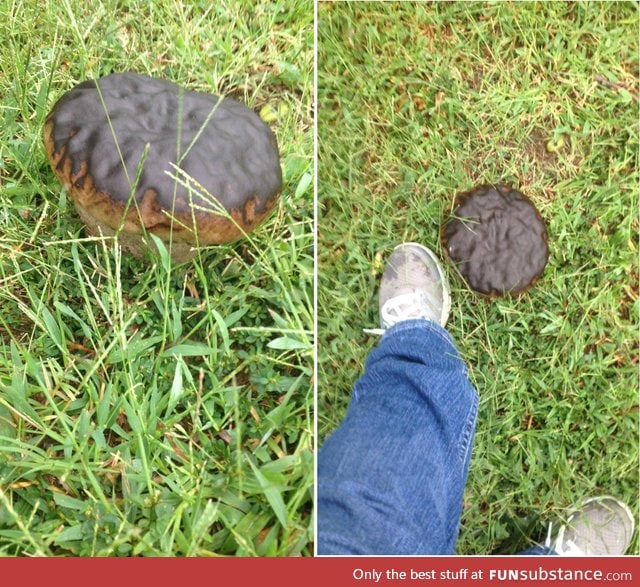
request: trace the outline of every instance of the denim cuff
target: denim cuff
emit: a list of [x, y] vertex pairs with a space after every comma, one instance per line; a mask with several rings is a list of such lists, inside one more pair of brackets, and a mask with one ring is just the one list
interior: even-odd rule
[[440, 326], [437, 322], [425, 319], [411, 319], [398, 322], [389, 328], [385, 330], [382, 339], [394, 338], [410, 331], [422, 331], [426, 333], [430, 332], [438, 336], [449, 344], [456, 351], [456, 347], [451, 336], [446, 329]]

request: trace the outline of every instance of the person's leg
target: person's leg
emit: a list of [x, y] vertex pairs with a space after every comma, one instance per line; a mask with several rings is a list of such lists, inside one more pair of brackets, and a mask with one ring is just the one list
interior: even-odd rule
[[397, 246], [389, 258], [380, 285], [379, 305], [382, 340], [367, 359], [364, 373], [355, 386], [347, 415], [334, 434], [327, 439], [318, 456], [318, 554], [407, 554], [452, 553], [455, 547], [478, 405], [478, 398], [467, 377], [465, 366], [444, 326], [447, 322], [450, 306], [448, 286], [441, 265], [432, 251], [414, 242]]
[[551, 548], [541, 545], [536, 544], [525, 550], [517, 554], [519, 555], [526, 556], [534, 556], [555, 555], [557, 554]]
[[478, 398], [467, 378], [465, 366], [444, 326], [448, 318], [450, 306], [448, 287], [441, 265], [433, 252], [415, 242], [397, 246], [389, 258], [380, 284], [379, 301], [381, 328], [373, 331], [384, 336], [366, 361], [365, 372], [355, 385], [352, 399], [345, 419], [320, 450], [318, 461], [318, 550], [319, 554], [401, 554], [452, 553], [455, 546], [476, 419]]
[[356, 384], [347, 415], [337, 430], [327, 440], [318, 455], [318, 554], [415, 554], [454, 553], [477, 413], [478, 397], [468, 380], [464, 364], [447, 332], [433, 321], [411, 320], [398, 323], [389, 329], [367, 359], [365, 372]]

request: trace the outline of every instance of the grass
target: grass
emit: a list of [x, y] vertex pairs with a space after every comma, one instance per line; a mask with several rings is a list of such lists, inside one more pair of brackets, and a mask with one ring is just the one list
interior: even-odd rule
[[[410, 240], [424, 243], [442, 254], [438, 236], [439, 226], [456, 193], [482, 183], [509, 182], [531, 197], [547, 222], [551, 256], [541, 282], [522, 298], [486, 301], [473, 295], [447, 266], [454, 302], [448, 327], [467, 363], [481, 403], [458, 549], [463, 554], [516, 552], [542, 533], [544, 523], [582, 497], [602, 493], [613, 494], [630, 504], [638, 520], [638, 212], [638, 7], [633, 3], [485, 3], [320, 3], [318, 27], [318, 225], [318, 389], [319, 442], [338, 425], [349, 401], [351, 388], [376, 340], [362, 333], [362, 328], [377, 325], [377, 287], [386, 257], [397, 243]], [[638, 554], [637, 536], [629, 551]]]
[[[307, 0], [268, 2], [88, 1], [0, 1], [0, 15], [5, 32], [0, 54], [0, 353], [0, 555], [308, 555], [312, 553], [313, 422], [312, 363], [313, 333], [313, 123], [313, 5]], [[48, 166], [41, 138], [43, 120], [58, 96], [82, 80], [127, 70], [163, 77], [194, 89], [237, 98], [261, 113], [278, 135], [285, 188], [273, 217], [249, 238], [236, 244], [200, 250], [194, 262], [176, 267], [164, 252], [144, 262], [122, 254], [111, 239], [86, 239], [72, 205]]]

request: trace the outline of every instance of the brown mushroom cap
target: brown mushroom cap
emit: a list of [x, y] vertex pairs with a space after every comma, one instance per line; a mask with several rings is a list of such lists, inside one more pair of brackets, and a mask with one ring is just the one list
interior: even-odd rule
[[441, 233], [443, 246], [448, 256], [464, 279], [473, 290], [489, 296], [514, 295], [521, 293], [534, 284], [543, 273], [549, 254], [547, 233], [544, 222], [533, 204], [521, 193], [506, 186], [482, 186], [456, 196], [451, 214], [443, 226]]
[[[190, 258], [192, 246], [224, 243], [236, 240], [255, 228], [274, 208], [283, 184], [275, 135], [254, 112], [238, 102], [204, 93], [189, 91], [171, 82], [132, 73], [121, 73], [81, 83], [61, 97], [47, 117], [44, 129], [44, 143], [52, 168], [69, 193], [90, 234], [112, 235], [122, 224], [121, 243], [135, 254], [142, 254], [142, 227], [166, 241], [172, 240], [174, 259]], [[178, 175], [187, 186], [176, 180]]]

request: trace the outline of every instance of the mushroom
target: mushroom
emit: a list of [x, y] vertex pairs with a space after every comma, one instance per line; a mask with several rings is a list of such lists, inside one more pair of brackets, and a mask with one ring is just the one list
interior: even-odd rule
[[529, 199], [520, 192], [503, 185], [493, 186], [484, 185], [456, 196], [450, 216], [442, 227], [441, 238], [444, 249], [458, 271], [472, 289], [487, 296], [517, 295], [531, 287], [542, 275], [549, 256], [547, 230], [539, 213]]
[[173, 259], [184, 261], [196, 255], [193, 247], [235, 241], [257, 227], [274, 208], [282, 186], [282, 177], [275, 135], [256, 113], [236, 101], [200, 92], [189, 91], [171, 82], [133, 73], [118, 73], [81, 83], [61, 97], [47, 116], [44, 127], [44, 142], [48, 158], [57, 177], [66, 188], [90, 235], [118, 235], [120, 244], [139, 258], [146, 249], [144, 237], [145, 230], [171, 245]]

